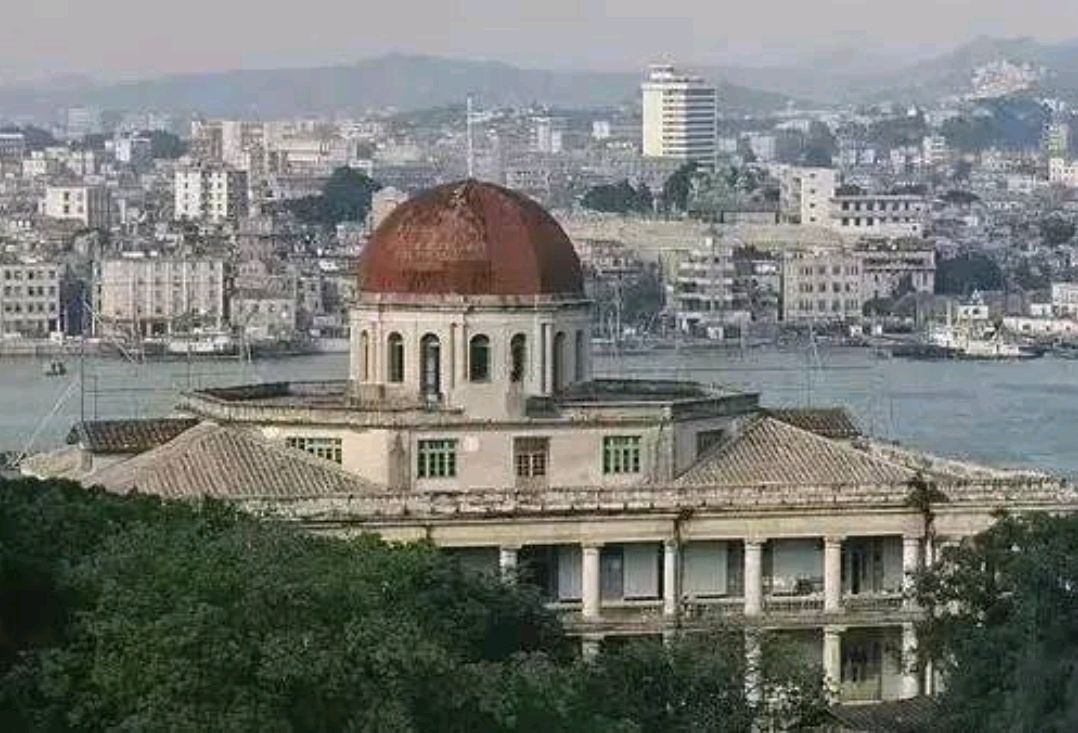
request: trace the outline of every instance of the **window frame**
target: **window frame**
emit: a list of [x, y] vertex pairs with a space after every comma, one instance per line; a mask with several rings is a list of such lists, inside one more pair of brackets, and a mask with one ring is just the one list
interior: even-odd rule
[[416, 450], [416, 478], [421, 479], [453, 479], [457, 477], [458, 462], [457, 458], [458, 440], [454, 438], [433, 438], [418, 440]]
[[468, 342], [468, 380], [473, 383], [490, 383], [492, 374], [491, 361], [492, 352], [490, 336], [481, 333], [472, 336]]
[[608, 435], [603, 437], [601, 458], [603, 475], [634, 475], [642, 473], [642, 435]]

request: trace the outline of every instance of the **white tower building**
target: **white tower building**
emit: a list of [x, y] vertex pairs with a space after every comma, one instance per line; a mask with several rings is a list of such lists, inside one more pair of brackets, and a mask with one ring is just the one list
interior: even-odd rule
[[715, 87], [708, 84], [701, 78], [680, 73], [671, 65], [651, 65], [647, 79], [642, 83], [643, 154], [648, 157], [664, 157], [696, 162], [706, 166], [713, 166], [716, 150], [716, 133], [717, 95]]

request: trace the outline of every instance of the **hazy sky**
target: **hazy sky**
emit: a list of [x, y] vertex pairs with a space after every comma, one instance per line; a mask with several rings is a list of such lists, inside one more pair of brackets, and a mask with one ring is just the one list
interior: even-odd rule
[[336, 63], [391, 51], [417, 52], [494, 59], [545, 67], [633, 68], [659, 56], [691, 63], [787, 61], [818, 49], [861, 46], [871, 51], [906, 54], [936, 50], [982, 35], [1015, 37], [1025, 34], [1051, 41], [1078, 34], [1078, 0], [164, 0], [3, 0], [0, 24], [0, 82], [73, 72], [112, 77], [141, 77], [160, 73]]

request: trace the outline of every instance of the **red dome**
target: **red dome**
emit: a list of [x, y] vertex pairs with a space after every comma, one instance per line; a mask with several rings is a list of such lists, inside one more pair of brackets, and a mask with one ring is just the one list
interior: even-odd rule
[[377, 229], [365, 247], [359, 262], [359, 290], [376, 293], [486, 295], [562, 295], [583, 296], [584, 290], [580, 262], [570, 241], [556, 221], [538, 204], [522, 195], [496, 185], [469, 180], [435, 187], [398, 206]]

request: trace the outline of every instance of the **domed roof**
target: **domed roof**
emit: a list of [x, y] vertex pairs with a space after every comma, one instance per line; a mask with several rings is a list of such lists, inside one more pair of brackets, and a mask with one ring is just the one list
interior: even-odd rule
[[571, 242], [556, 221], [538, 204], [525, 196], [496, 185], [470, 180], [435, 187], [398, 206], [376, 230], [362, 252], [359, 265], [359, 290], [376, 293], [481, 295], [584, 295], [581, 265]]

